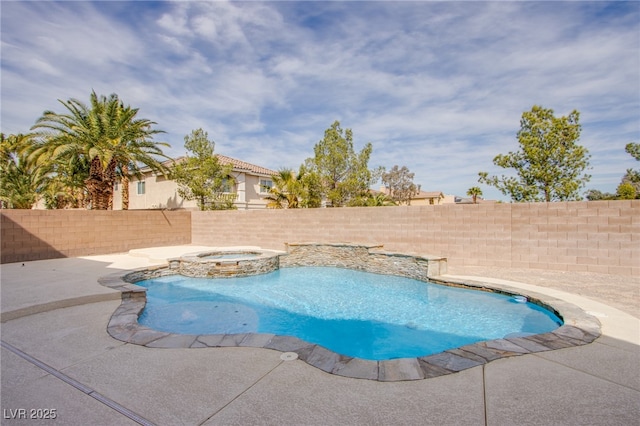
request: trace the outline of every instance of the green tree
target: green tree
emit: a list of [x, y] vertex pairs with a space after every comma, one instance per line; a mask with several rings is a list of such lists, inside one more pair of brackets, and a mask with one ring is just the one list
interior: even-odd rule
[[591, 189], [587, 191], [586, 196], [587, 200], [591, 201], [606, 200], [614, 200], [617, 198], [616, 194], [605, 192], [600, 191], [600, 190]]
[[640, 143], [636, 143], [630, 142], [625, 147], [625, 151], [638, 161], [640, 161]]
[[618, 199], [624, 200], [635, 199], [637, 195], [636, 189], [631, 183], [627, 182], [622, 182], [618, 187], [616, 191], [616, 195]]
[[0, 201], [5, 208], [20, 209], [31, 209], [38, 200], [39, 194], [47, 184], [48, 165], [40, 165], [29, 159], [30, 135], [5, 135], [0, 133]]
[[273, 185], [269, 190], [269, 194], [266, 198], [268, 201], [267, 208], [281, 209], [286, 208], [300, 208], [303, 195], [303, 186], [300, 174], [296, 175], [292, 169], [284, 169], [280, 170], [277, 174], [272, 177], [273, 181]]
[[230, 184], [234, 180], [231, 176], [232, 166], [220, 164], [218, 158], [214, 153], [215, 142], [209, 141], [207, 132], [200, 128], [192, 131], [190, 135], [185, 136], [185, 148], [188, 152], [184, 160], [174, 165], [171, 175], [178, 185], [178, 194], [186, 200], [197, 200], [199, 210], [216, 209], [232, 209], [236, 194], [228, 194]]
[[[640, 171], [631, 169], [627, 169], [626, 174], [622, 177], [621, 182], [617, 188], [615, 194], [593, 189], [588, 190], [586, 194], [586, 198], [591, 201], [602, 200], [631, 199], [640, 198]], [[638, 161], [640, 161], [640, 144], [634, 143], [628, 143], [625, 147], [625, 151], [628, 153]]]
[[301, 185], [301, 194], [300, 207], [305, 208], [318, 208], [322, 206], [323, 197], [322, 192], [323, 191], [322, 184], [320, 177], [317, 173], [311, 172], [305, 164], [302, 164], [299, 169], [298, 175]]
[[482, 196], [484, 194], [483, 193], [480, 187], [475, 186], [470, 188], [467, 192], [467, 195], [472, 197], [473, 203], [477, 205], [477, 198]]
[[314, 157], [306, 160], [306, 166], [310, 173], [314, 175], [313, 179], [320, 183], [322, 197], [326, 198], [331, 206], [336, 207], [347, 205], [352, 201], [365, 194], [378, 177], [375, 172], [368, 169], [368, 163], [372, 150], [372, 145], [368, 142], [359, 153], [354, 152], [353, 135], [351, 129], [342, 130], [339, 122], [335, 121], [325, 132], [324, 138], [314, 146]]
[[140, 165], [148, 167], [156, 172], [163, 173], [168, 172], [159, 159], [168, 158], [162, 151], [161, 147], [169, 147], [169, 144], [151, 140], [152, 135], [165, 132], [159, 130], [155, 130], [151, 128], [154, 123], [146, 119], [135, 119], [138, 110], [120, 103], [112, 113], [106, 116], [115, 121], [108, 127], [114, 130], [108, 139], [110, 145], [108, 148], [113, 152], [113, 156], [116, 160], [116, 175], [121, 179], [122, 187], [122, 210], [128, 210], [129, 204], [129, 184], [131, 175], [141, 177]]
[[381, 192], [375, 193], [371, 191], [365, 195], [359, 197], [351, 203], [351, 206], [372, 207], [397, 206], [398, 204], [391, 198], [387, 195]]
[[32, 155], [36, 157], [39, 163], [52, 162], [65, 166], [72, 165], [86, 167], [84, 185], [91, 199], [92, 209], [105, 210], [111, 205], [115, 180], [118, 174], [123, 181], [123, 209], [128, 209], [128, 182], [130, 171], [137, 173], [141, 164], [159, 172], [164, 170], [159, 158], [167, 158], [162, 152], [161, 147], [170, 145], [162, 142], [153, 142], [153, 136], [164, 132], [152, 128], [156, 123], [146, 119], [137, 118], [138, 109], [125, 106], [115, 93], [108, 96], [99, 96], [92, 91], [89, 106], [76, 99], [65, 101], [58, 100], [68, 111], [62, 115], [51, 111], [45, 111], [32, 128], [42, 140]]
[[89, 158], [85, 156], [79, 156], [77, 157], [70, 157], [65, 161], [54, 161], [52, 164], [53, 172], [51, 180], [51, 186], [44, 195], [47, 207], [59, 209], [67, 207], [78, 208], [86, 208], [89, 201], [85, 183], [89, 176]]
[[400, 168], [395, 164], [389, 172], [384, 171], [381, 175], [381, 180], [385, 187], [388, 196], [397, 204], [403, 204], [410, 205], [411, 199], [420, 192], [420, 185], [413, 184], [414, 173], [410, 172], [406, 165]]
[[589, 175], [583, 173], [589, 166], [589, 155], [587, 149], [577, 143], [580, 136], [579, 112], [575, 110], [567, 117], [556, 118], [553, 114], [553, 110], [534, 105], [531, 111], [522, 113], [521, 128], [517, 135], [521, 150], [494, 157], [493, 163], [499, 167], [515, 169], [517, 176], [490, 176], [485, 172], [479, 172], [479, 182], [493, 186], [516, 202], [553, 201], [581, 200], [579, 192], [590, 179]]
[[[635, 194], [634, 198], [640, 198], [640, 170], [628, 169], [622, 179], [621, 185], [629, 185], [634, 188]], [[625, 147], [625, 151], [628, 153], [638, 161], [640, 161], [640, 144], [636, 143], [628, 143]], [[627, 189], [623, 189], [623, 192], [627, 198], [631, 192]], [[620, 186], [617, 192], [620, 197]]]

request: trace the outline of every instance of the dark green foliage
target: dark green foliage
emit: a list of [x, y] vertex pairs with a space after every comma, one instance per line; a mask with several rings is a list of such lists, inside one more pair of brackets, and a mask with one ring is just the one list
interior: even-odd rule
[[553, 110], [534, 105], [531, 111], [523, 113], [521, 121], [521, 128], [517, 135], [520, 147], [518, 151], [494, 157], [493, 163], [502, 168], [515, 170], [516, 176], [490, 176], [485, 172], [479, 172], [479, 182], [493, 186], [516, 202], [555, 201], [581, 200], [580, 191], [590, 179], [590, 175], [584, 173], [589, 167], [589, 155], [586, 148], [577, 144], [581, 130], [578, 111], [574, 111], [567, 117], [554, 117]]
[[201, 129], [196, 129], [189, 135], [185, 136], [185, 147], [188, 152], [185, 160], [175, 164], [171, 172], [171, 176], [178, 185], [178, 194], [186, 200], [197, 200], [199, 210], [218, 210], [235, 209], [234, 202], [237, 194], [230, 192], [230, 185], [234, 182], [231, 176], [232, 166], [220, 164], [218, 158], [214, 153], [215, 142], [208, 140], [208, 133]]

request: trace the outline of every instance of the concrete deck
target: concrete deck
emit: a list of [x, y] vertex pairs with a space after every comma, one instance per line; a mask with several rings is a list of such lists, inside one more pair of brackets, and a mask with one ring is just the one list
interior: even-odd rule
[[[543, 424], [637, 425], [640, 417], [640, 319], [633, 315], [640, 288], [640, 279], [614, 277], [616, 284], [610, 286], [609, 276], [573, 274], [544, 273], [544, 283], [539, 274], [505, 270], [483, 270], [481, 279], [471, 269], [454, 271], [465, 278], [507, 285], [569, 301], [599, 318], [603, 335], [588, 345], [497, 360], [487, 364], [437, 378], [402, 382], [383, 382], [347, 378], [328, 374], [299, 360], [281, 359], [282, 352], [257, 348], [154, 349], [113, 340], [105, 331], [110, 318], [120, 303], [120, 293], [98, 284], [97, 278], [114, 273], [163, 263], [164, 258], [204, 249], [195, 245], [135, 251], [131, 253], [8, 264], [0, 266], [1, 292], [1, 391], [2, 424], [156, 424], [160, 425], [269, 424], [391, 424], [484, 425]], [[576, 281], [581, 281], [580, 295], [565, 291]], [[54, 413], [55, 420], [29, 418]]]

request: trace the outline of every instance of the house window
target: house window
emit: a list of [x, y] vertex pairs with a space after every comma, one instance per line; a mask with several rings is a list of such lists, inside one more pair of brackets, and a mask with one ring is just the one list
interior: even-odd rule
[[118, 191], [119, 186], [118, 182], [115, 182], [114, 185], [114, 191]]
[[234, 182], [233, 180], [228, 178], [224, 178], [222, 182], [222, 192], [229, 193], [233, 192], [233, 186], [232, 186]]
[[260, 193], [268, 193], [273, 186], [273, 181], [271, 180], [265, 179], [261, 179], [260, 182]]
[[142, 195], [145, 194], [145, 181], [140, 181], [138, 182], [137, 183], [137, 193], [138, 195]]

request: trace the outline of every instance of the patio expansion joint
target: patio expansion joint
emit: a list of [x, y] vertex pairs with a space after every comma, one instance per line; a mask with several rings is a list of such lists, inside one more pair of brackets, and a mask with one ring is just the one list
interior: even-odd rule
[[221, 407], [215, 411], [209, 416], [196, 424], [200, 426], [204, 424], [213, 418], [218, 414], [252, 389], [259, 383], [274, 371], [280, 366], [288, 361], [280, 360], [276, 365], [260, 377], [254, 382], [249, 386]]
[[535, 353], [531, 354], [543, 360], [569, 369], [607, 382], [612, 384], [616, 386], [622, 387], [636, 392], [640, 392], [639, 388], [635, 388], [612, 380], [603, 376], [597, 375], [593, 373], [580, 368], [577, 368], [567, 363], [562, 362], [545, 357], [543, 353]]
[[487, 400], [486, 379], [486, 364], [482, 364], [482, 381], [483, 399], [484, 421], [484, 425], [487, 426], [488, 424], [488, 417]]
[[0, 339], [0, 347], [8, 350], [24, 360], [30, 363], [44, 371], [50, 375], [60, 380], [112, 409], [124, 416], [137, 423], [144, 426], [155, 426], [154, 423], [141, 416], [89, 387], [58, 370], [24, 352], [12, 345]]

